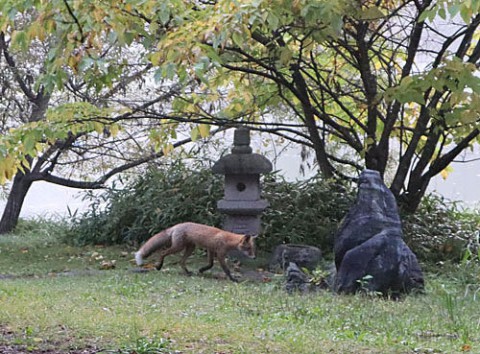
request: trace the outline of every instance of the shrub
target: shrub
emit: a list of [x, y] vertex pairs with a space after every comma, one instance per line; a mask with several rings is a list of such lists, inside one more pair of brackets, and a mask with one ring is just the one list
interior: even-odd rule
[[150, 168], [122, 189], [108, 189], [98, 197], [93, 197], [89, 208], [83, 215], [73, 216], [73, 224], [69, 237], [71, 241], [77, 244], [102, 244], [131, 243], [136, 244], [149, 238], [152, 234], [178, 223], [188, 221], [198, 222], [213, 225], [220, 225], [221, 217], [216, 211], [216, 201], [221, 198], [223, 187], [223, 180], [206, 169], [195, 170], [189, 169], [180, 163], [176, 163], [166, 168]]
[[423, 199], [416, 213], [410, 214], [402, 215], [404, 232], [406, 241], [421, 260], [433, 262], [448, 260], [458, 261], [462, 259], [466, 252], [476, 251], [475, 241], [480, 225], [480, 215], [477, 210], [473, 210], [461, 208], [459, 203], [449, 201], [439, 195], [433, 194], [428, 194]]
[[41, 240], [45, 242], [57, 242], [69, 229], [69, 225], [67, 222], [43, 217], [36, 217], [34, 218], [24, 219], [20, 219], [14, 231], [15, 234], [25, 238], [29, 239], [33, 238]]
[[266, 236], [258, 243], [265, 249], [269, 249], [281, 243], [303, 243], [318, 247], [325, 252], [331, 252], [335, 233], [340, 222], [347, 212], [355, 197], [354, 191], [346, 184], [333, 180], [327, 180], [317, 177], [305, 181], [287, 182], [278, 176], [265, 180], [264, 187], [264, 197], [269, 201], [270, 206], [266, 211], [262, 219]]
[[[139, 175], [122, 189], [109, 189], [99, 196], [93, 197], [90, 207], [83, 215], [74, 215], [71, 229], [68, 233], [69, 240], [76, 244], [105, 244], [126, 243], [137, 244], [144, 241], [157, 232], [180, 222], [191, 221], [221, 227], [222, 215], [216, 211], [216, 202], [223, 197], [223, 178], [204, 168], [195, 169], [187, 167], [181, 162], [177, 162], [168, 167], [148, 169], [144, 174]], [[335, 231], [355, 199], [356, 189], [342, 182], [316, 177], [305, 181], [289, 182], [277, 174], [264, 175], [263, 188], [263, 197], [271, 203], [262, 216], [263, 234], [256, 242], [260, 250], [270, 251], [280, 243], [303, 243], [319, 247], [326, 254], [332, 253]], [[436, 262], [449, 259], [458, 262], [467, 252], [478, 252], [477, 243], [473, 242], [478, 234], [480, 216], [477, 211], [461, 209], [458, 204], [449, 202], [437, 195], [431, 194], [426, 196], [415, 214], [402, 215], [404, 234], [407, 243], [422, 261]]]
[[[216, 211], [216, 202], [223, 197], [223, 178], [214, 174], [208, 169], [191, 169], [178, 162], [167, 169], [150, 168], [145, 174], [140, 175], [123, 189], [108, 189], [99, 196], [91, 195], [92, 201], [87, 211], [80, 215], [72, 215], [73, 225], [68, 235], [69, 241], [78, 244], [90, 244], [140, 243], [156, 232], [180, 222], [191, 221], [217, 226], [221, 226], [222, 215]], [[352, 193], [342, 184], [317, 178], [301, 182], [288, 182], [276, 175], [267, 175], [264, 184], [264, 196], [271, 204], [263, 216], [264, 234], [258, 241], [259, 248], [269, 250], [280, 243], [306, 243], [326, 249], [331, 249], [335, 229], [351, 203]]]

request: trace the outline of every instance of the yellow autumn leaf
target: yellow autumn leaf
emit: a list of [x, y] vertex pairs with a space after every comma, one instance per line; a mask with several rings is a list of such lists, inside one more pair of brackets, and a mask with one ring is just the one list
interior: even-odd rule
[[165, 145], [162, 149], [164, 156], [167, 156], [174, 148], [174, 146], [173, 145], [169, 143], [170, 144]]
[[27, 32], [27, 37], [31, 40], [37, 37], [40, 41], [44, 41], [46, 37], [45, 29], [43, 27], [40, 22], [34, 22], [29, 28]]
[[38, 152], [42, 151], [44, 148], [45, 144], [37, 142], [36, 144], [35, 142], [35, 150]]
[[0, 160], [0, 185], [4, 185], [6, 181], [5, 172], [2, 162]]
[[102, 22], [105, 16], [105, 15], [104, 11], [100, 8], [97, 8], [93, 11], [93, 15], [97, 22]]
[[210, 132], [210, 126], [206, 124], [201, 124], [198, 126], [199, 132], [201, 137], [204, 138], [208, 137]]
[[117, 135], [120, 130], [120, 126], [117, 124], [112, 124], [110, 127], [110, 132], [112, 136], [112, 137], [116, 137]]
[[11, 180], [15, 175], [18, 169], [17, 166], [16, 161], [11, 156], [7, 156], [2, 160], [0, 162], [0, 184], [4, 184], [7, 180]]
[[454, 169], [450, 166], [448, 166], [440, 172], [441, 177], [445, 180], [447, 179], [449, 175], [453, 170]]
[[161, 52], [159, 51], [152, 54], [151, 54], [149, 58], [151, 63], [156, 66], [157, 66], [162, 62], [164, 54]]
[[104, 127], [100, 122], [94, 121], [93, 124], [94, 130], [99, 134], [103, 133]]

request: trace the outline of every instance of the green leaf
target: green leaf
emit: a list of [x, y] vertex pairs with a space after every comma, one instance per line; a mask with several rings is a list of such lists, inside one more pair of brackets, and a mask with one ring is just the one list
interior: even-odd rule
[[157, 66], [161, 63], [164, 56], [164, 52], [163, 54], [160, 50], [149, 55], [149, 59], [152, 64], [152, 65]]
[[29, 44], [27, 33], [24, 31], [14, 31], [12, 35], [12, 45], [14, 48], [18, 48], [25, 52], [28, 50]]
[[233, 39], [234, 44], [241, 48], [242, 47], [243, 47], [245, 41], [244, 40], [243, 36], [238, 32], [233, 32], [232, 37], [232, 41]]
[[431, 10], [427, 10], [429, 11], [423, 11], [420, 15], [418, 19], [418, 22], [423, 22], [427, 19], [429, 18], [429, 13], [430, 15]]
[[293, 56], [293, 52], [287, 47], [282, 47], [280, 50], [280, 63], [285, 66], [289, 64]]
[[441, 19], [446, 20], [447, 16], [446, 10], [444, 8], [440, 8], [442, 9], [439, 9], [438, 14], [439, 15]]
[[365, 20], [373, 20], [385, 17], [385, 15], [377, 6], [373, 6], [366, 9], [362, 9], [360, 13], [360, 19]]
[[272, 12], [269, 12], [267, 18], [267, 23], [269, 24], [269, 28], [272, 30], [274, 30], [278, 28], [280, 21], [278, 17]]
[[471, 22], [473, 14], [471, 8], [467, 7], [466, 4], [463, 4], [460, 11], [460, 15], [463, 21], [468, 24], [469, 23]]
[[169, 22], [171, 15], [170, 9], [169, 8], [166, 2], [164, 3], [163, 3], [158, 14], [160, 22], [165, 25], [166, 24]]
[[81, 59], [81, 60], [78, 65], [78, 70], [82, 72], [86, 71], [86, 70], [91, 68], [94, 64], [95, 62], [91, 57], [85, 56]]
[[447, 7], [449, 13], [451, 17], [455, 17], [460, 11], [460, 4], [455, 4]]
[[32, 136], [31, 132], [30, 134], [26, 133], [29, 135], [25, 135], [23, 142], [23, 146], [24, 148], [25, 154], [30, 155], [34, 155], [35, 148], [36, 144], [36, 140], [34, 136]]
[[198, 126], [197, 126], [193, 128], [192, 128], [190, 133], [191, 139], [193, 142], [197, 141], [200, 134], [200, 132]]

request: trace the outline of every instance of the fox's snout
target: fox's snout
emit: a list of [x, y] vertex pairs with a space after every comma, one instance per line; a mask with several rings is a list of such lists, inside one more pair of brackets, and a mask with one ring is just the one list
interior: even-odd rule
[[250, 250], [242, 250], [242, 253], [247, 257], [251, 259], [255, 259], [256, 257], [256, 255], [254, 251]]
[[238, 248], [239, 248], [242, 253], [247, 257], [251, 259], [255, 259], [256, 258], [254, 241], [253, 242], [253, 237], [248, 235], [245, 235], [243, 241]]

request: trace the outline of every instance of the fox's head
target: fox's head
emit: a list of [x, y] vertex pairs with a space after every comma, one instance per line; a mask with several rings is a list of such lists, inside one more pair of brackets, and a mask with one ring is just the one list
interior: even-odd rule
[[255, 252], [255, 248], [254, 239], [257, 236], [245, 235], [244, 235], [242, 240], [239, 244], [238, 249], [240, 251], [246, 256], [252, 259], [256, 258]]

